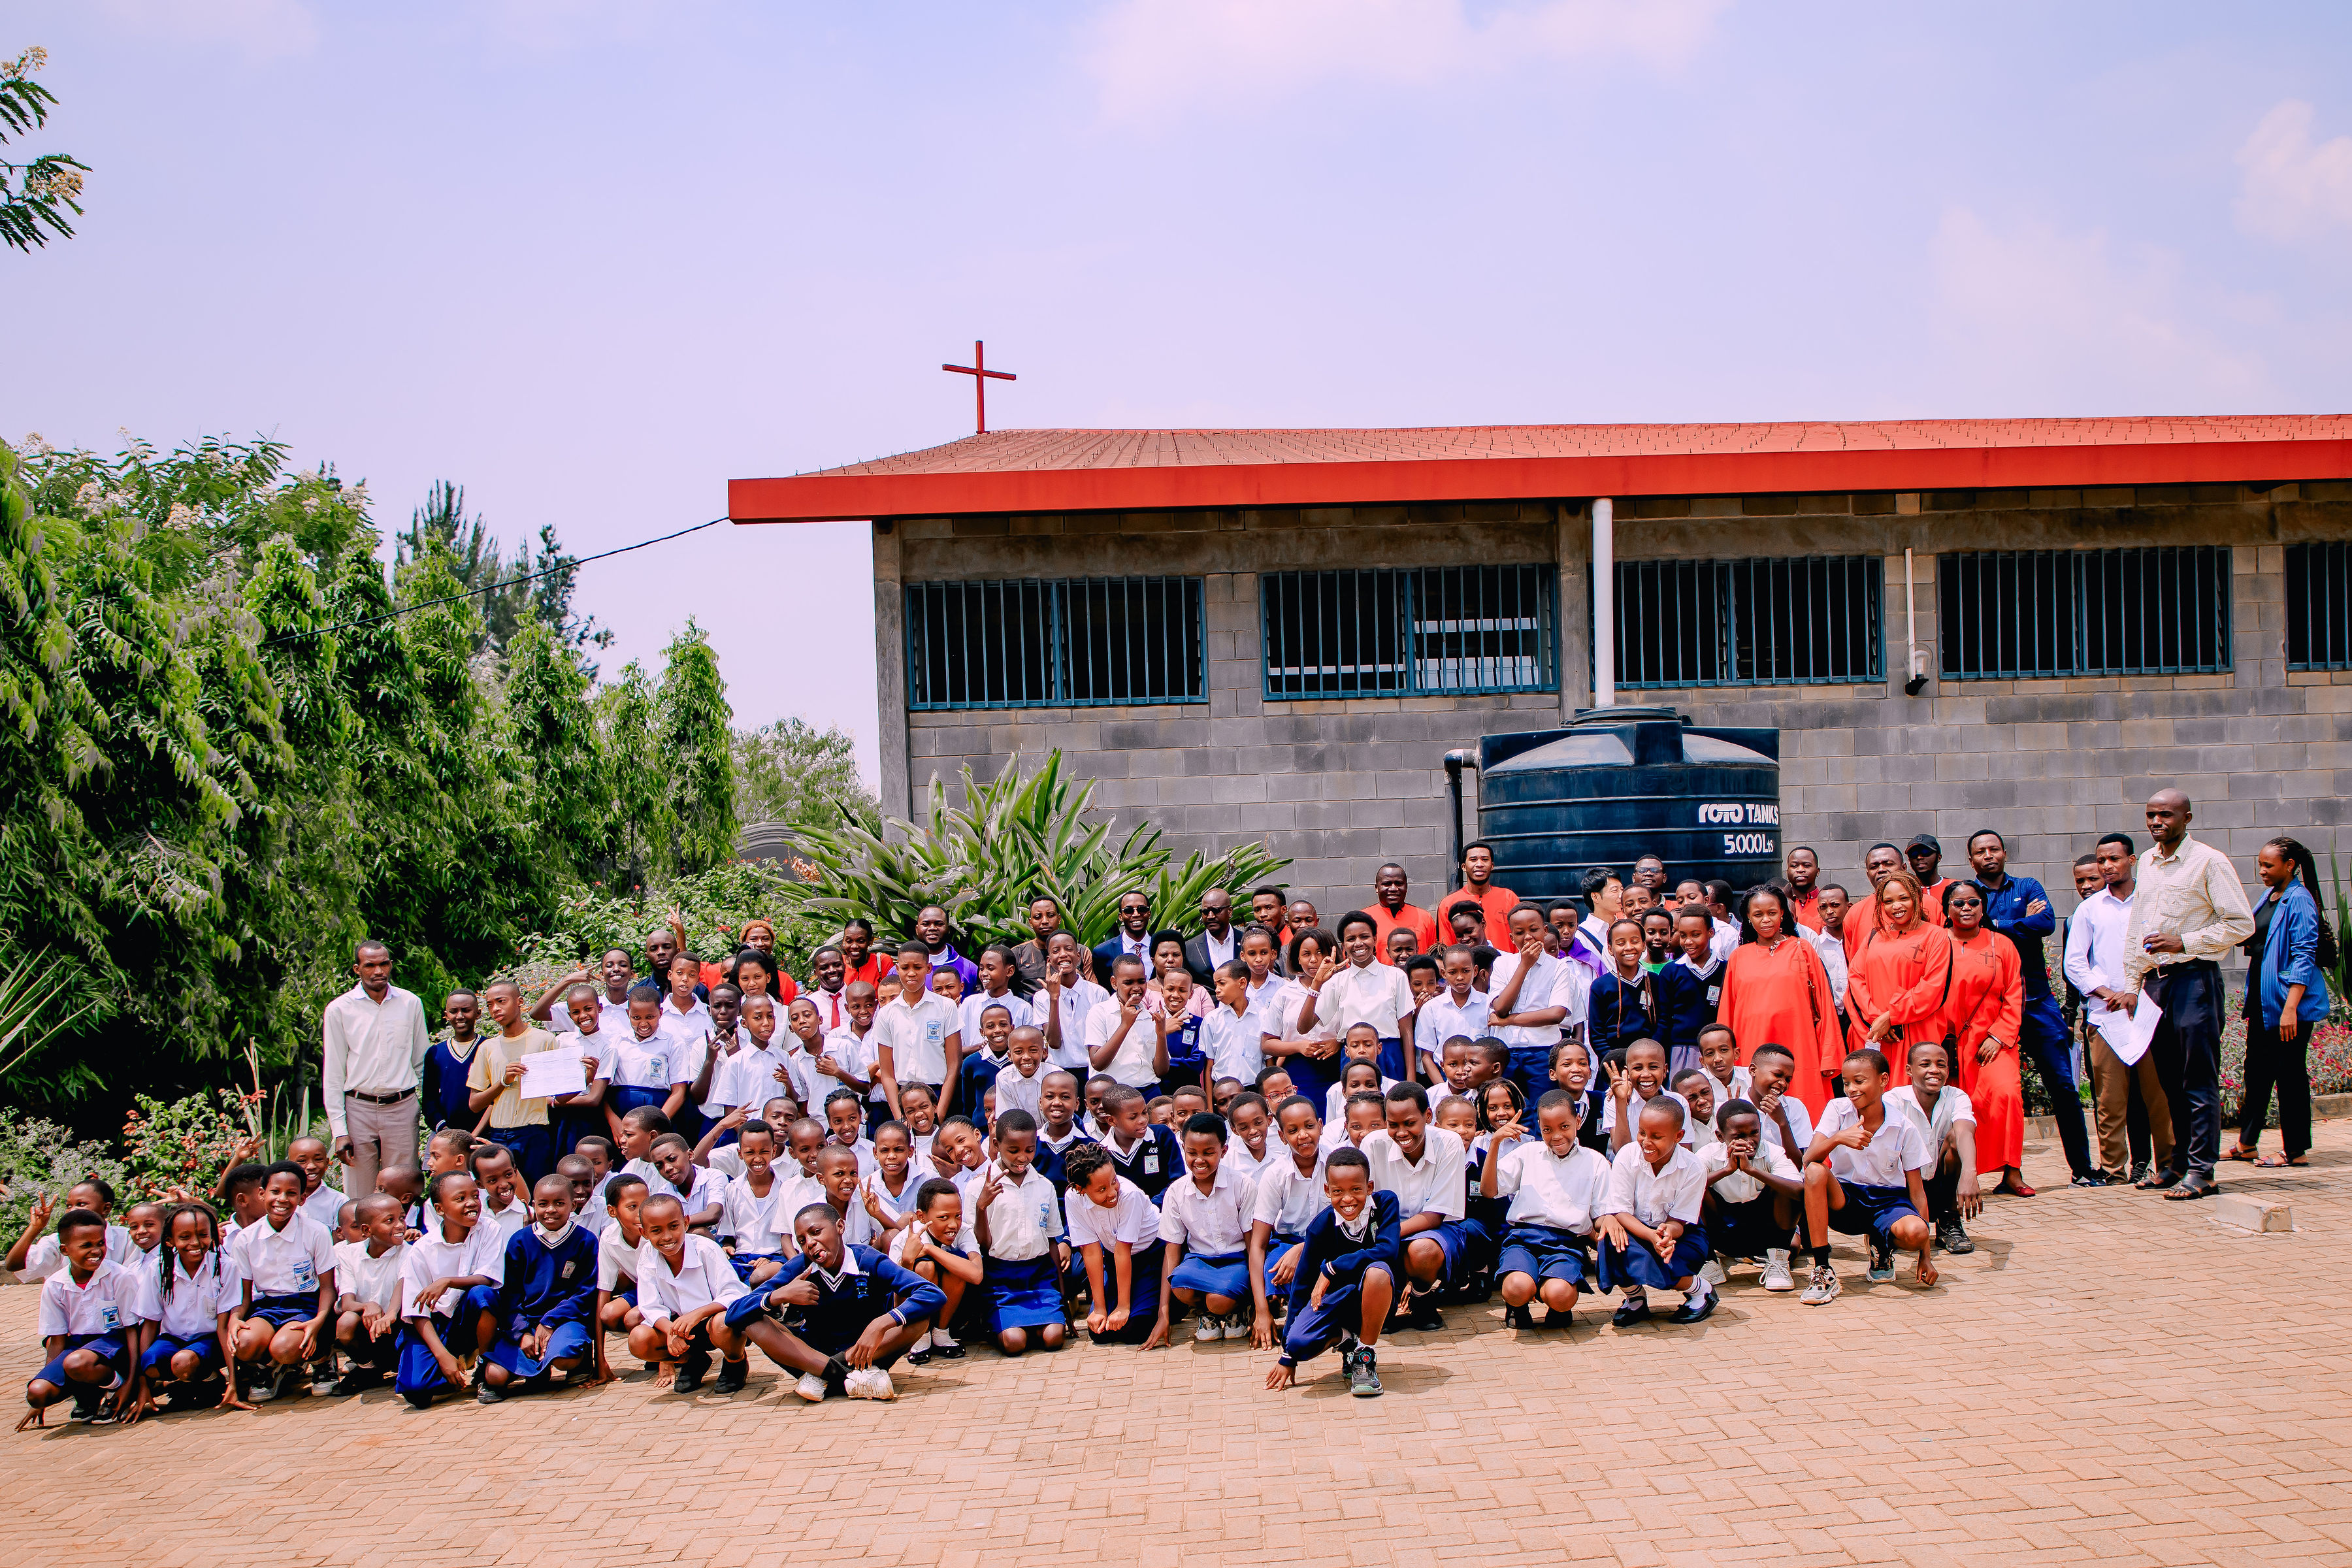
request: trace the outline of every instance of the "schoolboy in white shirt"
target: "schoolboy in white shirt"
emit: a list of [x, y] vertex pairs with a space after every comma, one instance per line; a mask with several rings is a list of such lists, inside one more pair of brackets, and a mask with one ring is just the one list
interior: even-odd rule
[[1709, 1079], [1717, 1112], [1733, 1100], [1751, 1100], [1755, 1084], [1749, 1068], [1737, 1064], [1738, 1044], [1733, 1031], [1726, 1025], [1709, 1024], [1699, 1029], [1697, 1037], [1698, 1068]]
[[1546, 1092], [1537, 1103], [1538, 1138], [1529, 1141], [1517, 1115], [1493, 1131], [1480, 1177], [1482, 1197], [1509, 1200], [1507, 1231], [1494, 1268], [1509, 1327], [1534, 1330], [1530, 1304], [1539, 1295], [1548, 1308], [1542, 1327], [1569, 1327], [1575, 1301], [1593, 1266], [1591, 1252], [1595, 1211], [1607, 1191], [1611, 1176], [1609, 1160], [1579, 1142], [1581, 1109], [1576, 1097], [1558, 1088]]
[[1323, 1184], [1328, 1152], [1322, 1142], [1322, 1121], [1311, 1100], [1294, 1095], [1274, 1106], [1274, 1133], [1269, 1137], [1268, 1160], [1257, 1175], [1248, 1249], [1254, 1310], [1252, 1341], [1255, 1349], [1269, 1349], [1275, 1344], [1273, 1300], [1286, 1300], [1307, 1225], [1328, 1205]]
[[714, 1350], [725, 1362], [716, 1391], [729, 1394], [741, 1387], [748, 1374], [748, 1359], [740, 1337], [723, 1321], [726, 1308], [748, 1290], [717, 1241], [689, 1231], [687, 1212], [677, 1198], [666, 1194], [647, 1198], [641, 1207], [642, 1237], [636, 1268], [640, 1323], [629, 1333], [629, 1349], [644, 1362], [676, 1362], [673, 1392], [692, 1393], [709, 1373]]
[[1365, 1137], [1362, 1148], [1370, 1166], [1374, 1190], [1392, 1193], [1398, 1200], [1409, 1320], [1415, 1330], [1440, 1330], [1444, 1324], [1435, 1301], [1440, 1294], [1465, 1282], [1483, 1260], [1475, 1255], [1479, 1238], [1466, 1227], [1466, 1147], [1459, 1135], [1431, 1123], [1427, 1093], [1419, 1084], [1398, 1083], [1385, 1096], [1386, 1127]]
[[1751, 1101], [1735, 1098], [1717, 1111], [1718, 1139], [1699, 1152], [1710, 1184], [1701, 1215], [1714, 1255], [1705, 1269], [1711, 1283], [1721, 1284], [1728, 1261], [1762, 1255], [1765, 1258], [1760, 1283], [1767, 1291], [1785, 1291], [1795, 1288], [1790, 1267], [1790, 1239], [1802, 1202], [1803, 1180], [1800, 1169], [1761, 1135], [1762, 1120]]
[[1044, 1029], [1025, 1023], [1015, 1027], [1008, 1039], [1007, 1065], [998, 1072], [993, 1081], [998, 1117], [1010, 1110], [1021, 1110], [1034, 1117], [1042, 1115], [1043, 1080], [1051, 1069], [1046, 1066], [1048, 1055]]
[[1794, 1054], [1786, 1047], [1773, 1043], [1760, 1046], [1752, 1052], [1749, 1069], [1753, 1079], [1748, 1098], [1755, 1105], [1761, 1121], [1763, 1140], [1801, 1169], [1814, 1131], [1810, 1111], [1801, 1098], [1790, 1091], [1795, 1070]]
[[1415, 1017], [1415, 1049], [1420, 1060], [1418, 1077], [1432, 1086], [1444, 1081], [1443, 1051], [1446, 1042], [1456, 1037], [1475, 1039], [1488, 1033], [1488, 996], [1475, 989], [1476, 969], [1471, 949], [1457, 945], [1445, 948], [1439, 960], [1444, 987], [1434, 996], [1421, 1003]]
[[1057, 931], [1047, 942], [1047, 973], [1043, 985], [1033, 994], [1032, 1003], [1048, 1043], [1050, 1067], [1083, 1074], [1088, 1069], [1085, 1042], [1086, 1022], [1094, 1008], [1109, 996], [1106, 989], [1083, 976], [1079, 944], [1070, 932]]
[[875, 1087], [888, 1108], [889, 1119], [904, 1120], [897, 1087], [902, 1082], [921, 1082], [935, 1089], [954, 1081], [963, 1050], [957, 1006], [929, 989], [930, 952], [919, 941], [900, 943], [897, 969], [900, 981], [900, 994], [876, 1014]]
[[1161, 997], [1146, 984], [1144, 962], [1129, 954], [1113, 961], [1112, 994], [1090, 1009], [1086, 1020], [1084, 1038], [1090, 1074], [1139, 1090], [1155, 1089], [1167, 1068], [1167, 1017]]
[[245, 1295], [236, 1319], [235, 1352], [240, 1363], [268, 1361], [273, 1376], [266, 1395], [278, 1398], [292, 1391], [302, 1366], [317, 1354], [324, 1342], [334, 1300], [335, 1255], [330, 1231], [299, 1212], [304, 1191], [303, 1172], [289, 1161], [269, 1166], [264, 1184], [265, 1211], [257, 1222], [239, 1231], [227, 1248], [228, 1261], [245, 1281]]
[[1270, 1031], [1262, 1010], [1254, 1003], [1250, 989], [1253, 971], [1245, 961], [1234, 960], [1216, 969], [1214, 978], [1215, 1004], [1202, 1024], [1202, 1049], [1209, 1060], [1210, 1079], [1234, 1078], [1244, 1083], [1254, 1081], [1265, 1064], [1264, 1037]]
[[1930, 1257], [1934, 1233], [1924, 1216], [1927, 1207], [1921, 1177], [1933, 1163], [1918, 1122], [1885, 1104], [1889, 1070], [1884, 1054], [1871, 1047], [1849, 1052], [1840, 1070], [1846, 1095], [1829, 1103], [1808, 1150], [1805, 1169], [1806, 1228], [1815, 1261], [1811, 1279], [1800, 1301], [1818, 1306], [1834, 1300], [1842, 1289], [1829, 1258], [1831, 1232], [1868, 1236], [1873, 1280], [1894, 1279], [1893, 1249], [1917, 1252], [1916, 1283], [1931, 1287], [1938, 1277]]
[[352, 1395], [381, 1384], [393, 1371], [397, 1358], [399, 1334], [398, 1293], [406, 1248], [406, 1225], [401, 1204], [391, 1195], [380, 1192], [367, 1195], [355, 1205], [354, 1219], [365, 1238], [334, 1244], [338, 1295], [333, 1337], [335, 1347], [348, 1359], [348, 1369], [331, 1392]]
[[1708, 1257], [1701, 1214], [1706, 1178], [1702, 1163], [1680, 1142], [1686, 1109], [1679, 1100], [1662, 1095], [1641, 1109], [1634, 1141], [1620, 1149], [1612, 1161], [1609, 1191], [1597, 1226], [1601, 1241], [1600, 1262], [1602, 1289], [1621, 1289], [1624, 1299], [1611, 1320], [1617, 1328], [1630, 1327], [1651, 1317], [1645, 1289], [1654, 1286], [1683, 1291], [1685, 1298], [1668, 1321], [1694, 1324], [1712, 1314], [1718, 1299], [1702, 1272]]
[[70, 1395], [74, 1398], [73, 1420], [97, 1420], [104, 1394], [115, 1389], [118, 1413], [133, 1393], [131, 1342], [139, 1323], [138, 1282], [130, 1272], [106, 1257], [107, 1225], [100, 1214], [76, 1207], [61, 1216], [57, 1232], [63, 1266], [43, 1282], [37, 1311], [38, 1328], [48, 1360], [26, 1387], [28, 1412], [16, 1429], [44, 1426], [47, 1407]]
[[[1200, 1110], [1185, 1120], [1181, 1136], [1187, 1172], [1161, 1194], [1158, 1235], [1165, 1250], [1157, 1321], [1145, 1348], [1167, 1342], [1174, 1304], [1201, 1305], [1195, 1341], [1246, 1337], [1250, 1330], [1239, 1309], [1249, 1298], [1251, 1274], [1248, 1244], [1256, 1197], [1255, 1183], [1230, 1164], [1226, 1123], [1213, 1113]], [[1255, 1108], [1263, 1116], [1262, 1100]]]
[[1925, 1216], [1937, 1232], [1937, 1244], [1950, 1255], [1967, 1255], [1975, 1248], [1963, 1226], [1963, 1217], [1973, 1218], [1981, 1211], [1981, 1197], [1975, 1142], [1976, 1119], [1970, 1096], [1948, 1083], [1950, 1066], [1946, 1047], [1937, 1041], [1923, 1040], [1910, 1046], [1907, 1059], [1910, 1083], [1886, 1091], [1886, 1102], [1902, 1110], [1919, 1128], [1932, 1161], [1921, 1182], [1928, 1207]]

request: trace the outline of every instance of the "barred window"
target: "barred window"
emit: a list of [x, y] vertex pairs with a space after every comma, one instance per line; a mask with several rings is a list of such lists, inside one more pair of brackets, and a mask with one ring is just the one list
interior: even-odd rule
[[908, 707], [912, 710], [1205, 702], [1202, 579], [1139, 577], [1106, 579], [975, 581], [909, 584], [906, 589]]
[[1885, 566], [1875, 555], [1838, 557], [1619, 563], [1615, 588], [1617, 684], [1625, 688], [1876, 682], [1884, 679], [1881, 615]]
[[2352, 543], [2335, 542], [2293, 544], [2286, 547], [2284, 579], [2287, 610], [2286, 655], [2290, 669], [2327, 670], [2352, 668]]
[[1994, 552], [1941, 555], [1937, 562], [1941, 677], [1949, 679], [2103, 675], [2154, 675], [2219, 671], [2230, 668], [2230, 550], [2224, 545], [2085, 551]]
[[1265, 693], [1271, 699], [1555, 690], [1558, 686], [1555, 622], [1556, 572], [1541, 564], [1266, 574], [1260, 578]]

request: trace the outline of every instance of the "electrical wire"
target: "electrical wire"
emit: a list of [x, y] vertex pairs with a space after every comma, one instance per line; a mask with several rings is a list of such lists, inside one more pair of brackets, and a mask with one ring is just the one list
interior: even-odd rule
[[430, 607], [459, 602], [577, 569], [583, 565], [681, 538], [730, 521], [722, 516], [682, 530], [583, 557], [567, 558], [555, 566], [517, 577], [506, 578], [467, 592], [399, 607], [383, 614], [330, 626], [283, 634], [265, 640], [264, 647], [365, 627]]

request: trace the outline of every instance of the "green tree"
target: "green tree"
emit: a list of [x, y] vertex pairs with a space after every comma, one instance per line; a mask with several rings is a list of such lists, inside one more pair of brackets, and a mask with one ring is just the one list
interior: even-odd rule
[[521, 809], [525, 832], [558, 874], [577, 877], [605, 860], [613, 841], [613, 801], [586, 673], [576, 658], [542, 622], [524, 623], [509, 647], [506, 693], [513, 745], [528, 783]]
[[656, 739], [656, 692], [643, 665], [633, 659], [623, 669], [620, 680], [606, 688], [598, 698], [608, 776], [613, 792], [615, 879], [632, 887], [643, 887], [672, 838], [664, 782], [665, 767]]
[[[45, 227], [58, 237], [71, 237], [73, 231], [63, 213], [83, 214], [79, 200], [88, 166], [67, 154], [41, 154], [23, 164], [0, 159], [0, 239], [25, 252], [47, 244]], [[0, 67], [0, 143], [46, 124], [49, 107], [58, 100], [32, 79], [47, 63], [47, 51], [36, 45]]]
[[461, 590], [474, 594], [482, 618], [474, 651], [490, 648], [506, 655], [520, 627], [535, 622], [549, 628], [560, 641], [572, 647], [606, 647], [613, 634], [574, 615], [571, 605], [579, 563], [562, 551], [553, 527], [541, 527], [536, 554], [527, 546], [519, 546], [511, 564], [501, 561], [499, 542], [479, 515], [466, 518], [464, 487], [438, 479], [430, 489], [425, 504], [413, 511], [410, 529], [394, 536], [395, 566], [404, 566], [436, 549], [444, 551]]
[[732, 740], [739, 812], [745, 826], [772, 822], [796, 826], [832, 826], [845, 814], [879, 831], [881, 822], [878, 800], [865, 789], [858, 773], [852, 738], [837, 727], [820, 731], [799, 718], [788, 718], [757, 729], [734, 731]]
[[656, 710], [656, 737], [670, 840], [661, 864], [667, 873], [692, 874], [732, 859], [738, 828], [731, 738], [731, 710], [708, 636], [691, 617], [668, 646]]

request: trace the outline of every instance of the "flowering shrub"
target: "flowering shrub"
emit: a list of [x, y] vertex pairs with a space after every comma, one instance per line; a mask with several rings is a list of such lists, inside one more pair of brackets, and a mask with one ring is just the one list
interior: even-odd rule
[[93, 1177], [107, 1181], [124, 1203], [133, 1184], [131, 1173], [101, 1143], [75, 1142], [69, 1130], [53, 1122], [36, 1119], [20, 1121], [0, 1113], [0, 1184], [7, 1189], [0, 1200], [0, 1230], [5, 1233], [5, 1247], [21, 1234], [33, 1203], [44, 1191], [61, 1198], [72, 1184]]
[[733, 862], [654, 888], [612, 892], [599, 885], [575, 886], [558, 900], [549, 929], [532, 933], [519, 943], [514, 973], [528, 984], [534, 978], [541, 984], [580, 967], [592, 967], [599, 954], [616, 946], [642, 958], [645, 936], [666, 923], [672, 909], [681, 912], [689, 949], [707, 961], [718, 962], [740, 948], [743, 925], [755, 919], [768, 919], [776, 929], [777, 951], [792, 973], [805, 973], [808, 953], [835, 935], [839, 923], [810, 913], [805, 903], [813, 889], [801, 876], [767, 861]]
[[253, 1117], [263, 1095], [222, 1089], [166, 1103], [142, 1095], [135, 1098], [134, 1108], [126, 1117], [123, 1135], [131, 1191], [140, 1198], [158, 1197], [174, 1187], [201, 1193], [214, 1185], [236, 1143], [253, 1131]]
[[[2332, 1020], [2315, 1026], [2307, 1055], [2313, 1094], [2317, 1095], [2352, 1092], [2352, 1024]], [[2224, 1026], [2221, 1049], [2221, 1083], [2224, 1125], [2233, 1125], [2241, 1112], [2245, 1084], [2247, 1021], [2233, 1009]], [[2279, 1110], [2273, 1096], [2269, 1113], [2270, 1123], [2275, 1127]]]

